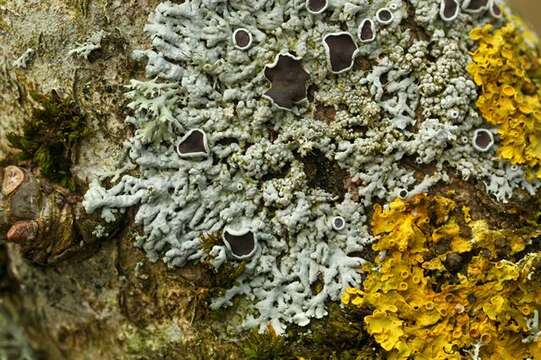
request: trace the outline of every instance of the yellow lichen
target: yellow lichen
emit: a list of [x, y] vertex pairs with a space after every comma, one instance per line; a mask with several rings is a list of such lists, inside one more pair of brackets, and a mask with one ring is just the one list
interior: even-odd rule
[[469, 37], [477, 43], [477, 48], [472, 53], [472, 60], [468, 66], [468, 71], [481, 90], [477, 105], [484, 119], [490, 124], [497, 127], [498, 134], [500, 141], [498, 152], [501, 157], [515, 164], [529, 166], [531, 175], [541, 178], [541, 93], [539, 89], [541, 78], [539, 55], [535, 43], [530, 40], [532, 36], [520, 23], [518, 19], [511, 19], [506, 25], [498, 29], [489, 24], [473, 30]]
[[[349, 288], [343, 295], [343, 303], [360, 308], [371, 309], [372, 313], [364, 318], [367, 330], [388, 354], [387, 359], [462, 359], [466, 350], [480, 344], [482, 359], [512, 359], [532, 357], [537, 359], [541, 352], [540, 344], [536, 341], [521, 341], [540, 329], [533, 329], [527, 323], [541, 306], [541, 289], [535, 271], [541, 263], [541, 254], [530, 254], [515, 262], [501, 259], [496, 245], [501, 238], [509, 257], [524, 249], [524, 244], [539, 235], [539, 231], [531, 231], [527, 237], [524, 233], [490, 229], [485, 221], [471, 219], [470, 213], [457, 208], [453, 201], [444, 197], [421, 194], [407, 201], [398, 199], [385, 208], [378, 205], [374, 207], [372, 230], [377, 239], [372, 248], [381, 252], [375, 263], [364, 265], [367, 276], [361, 289]], [[450, 259], [454, 259], [453, 270], [448, 269]], [[464, 224], [465, 218], [469, 221], [468, 230]]]

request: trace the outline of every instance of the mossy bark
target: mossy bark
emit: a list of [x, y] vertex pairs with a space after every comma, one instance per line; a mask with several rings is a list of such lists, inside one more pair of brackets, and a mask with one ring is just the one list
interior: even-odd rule
[[[338, 306], [332, 306], [329, 317], [311, 324], [309, 333], [302, 335], [294, 328], [287, 339], [251, 334], [241, 334], [241, 341], [230, 331], [238, 317], [234, 309], [227, 312], [212, 312], [208, 307], [209, 297], [229, 283], [238, 271], [232, 269], [218, 276], [202, 264], [195, 264], [179, 269], [170, 269], [161, 263], [151, 264], [133, 243], [138, 230], [132, 223], [132, 213], [110, 231], [108, 237], [95, 242], [83, 241], [81, 234], [91, 234], [92, 219], [78, 218], [70, 238], [74, 251], [56, 261], [38, 264], [26, 255], [23, 246], [5, 243], [8, 223], [1, 223], [9, 209], [0, 207], [0, 358], [89, 359], [279, 359], [286, 358], [327, 359], [382, 358], [372, 350], [377, 347], [366, 335], [362, 327], [362, 314], [347, 313]], [[0, 0], [0, 165], [18, 165], [57, 190], [66, 186], [64, 197], [80, 195], [90, 175], [98, 170], [108, 171], [122, 155], [122, 142], [129, 129], [124, 126], [123, 87], [133, 78], [144, 79], [143, 65], [132, 60], [130, 56], [133, 49], [149, 46], [142, 30], [149, 14], [159, 0], [70, 0], [30, 1]], [[71, 111], [75, 108], [86, 120], [67, 132], [83, 131], [62, 159], [70, 162], [67, 182], [45, 178], [47, 174], [33, 156], [20, 158], [25, 125], [34, 120], [38, 104], [29, 93], [51, 94], [53, 90], [67, 100]], [[519, 194], [517, 202], [501, 205], [485, 194], [482, 184], [466, 183], [457, 178], [451, 184], [433, 191], [456, 192], [454, 198], [472, 208], [472, 212], [500, 228], [515, 228], [529, 221], [537, 221], [538, 200]], [[318, 153], [302, 159], [312, 178], [311, 186], [323, 188], [340, 197], [350, 184], [332, 163], [318, 161]], [[69, 52], [99, 29], [106, 32], [101, 48], [91, 53], [87, 59], [70, 56]], [[11, 64], [30, 47], [36, 51], [24, 70], [16, 68]], [[416, 168], [420, 178], [432, 169]], [[14, 137], [21, 143], [18, 150], [13, 145]], [[81, 241], [90, 245], [77, 248]], [[241, 299], [236, 308], [244, 306]]]

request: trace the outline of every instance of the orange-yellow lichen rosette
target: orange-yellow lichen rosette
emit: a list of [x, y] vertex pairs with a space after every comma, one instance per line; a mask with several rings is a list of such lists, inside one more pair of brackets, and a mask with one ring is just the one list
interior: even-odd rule
[[387, 359], [408, 359], [413, 356], [416, 360], [460, 359], [477, 348], [482, 359], [510, 359], [541, 358], [541, 346], [534, 340], [538, 334], [533, 321], [541, 304], [541, 290], [537, 268], [541, 263], [541, 254], [532, 253], [515, 262], [501, 259], [501, 245], [512, 254], [518, 254], [537, 233], [521, 233], [491, 229], [484, 220], [472, 221], [467, 209], [457, 209], [455, 202], [445, 197], [421, 194], [408, 201], [397, 199], [387, 207], [375, 206], [372, 221], [372, 230], [377, 239], [373, 247], [380, 255], [374, 263], [365, 267], [367, 276], [361, 289], [347, 289], [342, 299], [346, 305], [372, 310], [364, 319], [367, 330], [387, 353]]

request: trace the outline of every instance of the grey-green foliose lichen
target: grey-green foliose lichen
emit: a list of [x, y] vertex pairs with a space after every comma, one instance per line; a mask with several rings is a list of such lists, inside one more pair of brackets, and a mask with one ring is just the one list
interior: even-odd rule
[[[136, 128], [136, 134], [124, 144], [129, 154], [110, 190], [101, 185], [104, 178], [95, 179], [83, 201], [88, 212], [98, 212], [110, 222], [129, 207], [138, 206], [135, 221], [145, 230], [136, 242], [152, 261], [161, 260], [172, 266], [182, 266], [193, 260], [206, 261], [219, 273], [226, 262], [245, 262], [244, 271], [230, 288], [211, 302], [214, 309], [230, 305], [234, 297], [244, 295], [253, 301], [254, 311], [245, 317], [244, 327], [267, 330], [269, 323], [277, 334], [284, 334], [287, 324], [306, 326], [312, 319], [326, 316], [328, 300], [337, 300], [345, 288], [361, 284], [360, 265], [366, 261], [359, 255], [372, 240], [367, 225], [368, 214], [374, 202], [415, 195], [449, 179], [448, 170], [485, 183], [487, 191], [500, 201], [507, 201], [519, 187], [533, 194], [541, 183], [525, 179], [523, 170], [495, 157], [495, 145], [481, 152], [471, 142], [478, 128], [487, 128], [476, 108], [477, 88], [466, 72], [469, 45], [468, 30], [487, 22], [504, 23], [486, 11], [447, 13], [441, 0], [333, 0], [319, 15], [306, 9], [304, 0], [285, 1], [273, 0], [216, 1], [194, 0], [180, 4], [164, 1], [153, 12], [145, 29], [152, 39], [152, 48], [134, 52], [136, 59], [147, 59], [148, 81], [132, 80], [127, 93], [132, 114], [126, 120]], [[230, 245], [218, 240], [209, 247], [206, 234], [226, 234], [226, 230], [240, 241], [250, 232], [257, 237], [247, 259], [239, 259]], [[295, 79], [305, 80], [302, 70], [308, 74], [306, 97]], [[233, 36], [238, 28], [250, 33], [248, 40]], [[126, 169], [139, 168], [138, 176], [124, 174]], [[284, 76], [286, 71], [297, 71], [294, 77]], [[420, 179], [416, 170], [429, 170]], [[239, 47], [238, 41], [250, 40], [248, 45]], [[201, 136], [188, 139], [195, 129]]]

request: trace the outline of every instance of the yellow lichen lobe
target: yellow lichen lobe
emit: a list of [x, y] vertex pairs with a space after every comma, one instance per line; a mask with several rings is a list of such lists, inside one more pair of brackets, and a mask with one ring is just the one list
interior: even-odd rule
[[541, 304], [541, 288], [535, 279], [535, 272], [541, 261], [541, 254], [530, 254], [515, 262], [502, 259], [498, 247], [491, 240], [504, 238], [508, 257], [523, 250], [525, 246], [517, 246], [539, 235], [539, 231], [531, 233], [529, 239], [523, 234], [491, 229], [484, 220], [472, 220], [470, 212], [457, 207], [454, 201], [444, 197], [421, 194], [407, 201], [398, 198], [387, 207], [375, 206], [372, 222], [372, 230], [377, 239], [372, 248], [381, 252], [375, 263], [365, 267], [367, 274], [362, 289], [347, 289], [342, 297], [343, 303], [373, 311], [364, 318], [367, 330], [387, 353], [387, 359], [462, 359], [468, 350], [481, 343], [481, 359], [495, 359], [540, 358], [540, 346], [537, 341], [523, 342], [534, 330], [527, 324]]
[[497, 127], [498, 134], [500, 141], [498, 152], [500, 156], [514, 164], [528, 166], [531, 175], [541, 178], [541, 94], [539, 87], [541, 80], [541, 72], [539, 66], [539, 54], [530, 32], [524, 28], [518, 19], [511, 18], [506, 25], [498, 29], [489, 24], [471, 31], [470, 38], [477, 43], [477, 48], [471, 53], [472, 59], [468, 66], [468, 71], [477, 85], [481, 87], [480, 95], [477, 101], [477, 105], [484, 119], [491, 125]]

